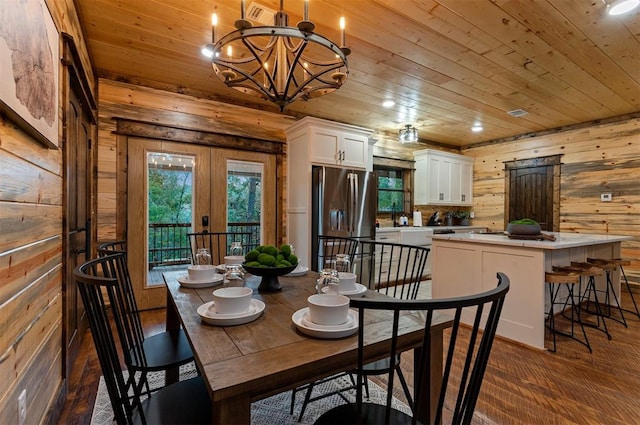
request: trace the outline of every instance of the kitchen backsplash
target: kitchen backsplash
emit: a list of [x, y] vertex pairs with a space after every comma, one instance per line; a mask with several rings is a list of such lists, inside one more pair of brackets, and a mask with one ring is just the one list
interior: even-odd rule
[[[439, 219], [442, 226], [451, 225], [470, 225], [472, 221], [469, 217], [472, 208], [456, 207], [449, 208], [443, 207], [436, 208], [432, 207], [422, 207], [420, 206], [416, 209], [421, 213], [423, 226], [427, 225], [431, 216], [437, 211], [439, 214]], [[378, 213], [377, 217], [377, 221], [380, 227], [393, 227], [392, 215], [389, 213]], [[400, 224], [401, 220], [401, 216], [405, 215], [408, 219], [408, 226], [413, 226], [413, 212], [406, 211], [408, 212], [396, 212], [396, 223]], [[466, 216], [466, 221], [464, 221], [464, 216]], [[448, 217], [451, 217], [449, 222]]]

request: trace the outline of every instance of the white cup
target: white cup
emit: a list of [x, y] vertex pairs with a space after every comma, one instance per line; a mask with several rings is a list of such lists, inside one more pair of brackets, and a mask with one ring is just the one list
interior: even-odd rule
[[246, 312], [250, 309], [253, 290], [247, 287], [226, 287], [213, 291], [214, 309], [215, 313], [220, 314], [237, 314]]
[[201, 281], [209, 279], [213, 279], [216, 272], [214, 265], [189, 265], [188, 268], [188, 275], [190, 280], [196, 280]]
[[339, 284], [339, 292], [345, 292], [354, 291], [356, 288], [356, 282], [357, 276], [355, 273], [343, 272], [339, 272], [338, 275], [340, 283]]
[[224, 257], [224, 261], [225, 265], [240, 264], [244, 263], [245, 257], [241, 255], [237, 256], [226, 256]]
[[315, 294], [308, 297], [309, 316], [310, 322], [320, 325], [338, 325], [346, 323], [348, 316], [350, 298], [343, 295], [331, 294]]

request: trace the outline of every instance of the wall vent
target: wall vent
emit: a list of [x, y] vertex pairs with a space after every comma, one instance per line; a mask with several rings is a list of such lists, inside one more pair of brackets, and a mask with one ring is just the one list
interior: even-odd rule
[[256, 24], [264, 26], [272, 26], [274, 23], [274, 16], [276, 13], [276, 11], [259, 4], [253, 2], [249, 4], [246, 10], [246, 18]]
[[529, 114], [528, 113], [528, 112], [522, 109], [515, 109], [517, 110], [508, 111], [507, 113], [512, 116], [515, 117], [521, 117]]

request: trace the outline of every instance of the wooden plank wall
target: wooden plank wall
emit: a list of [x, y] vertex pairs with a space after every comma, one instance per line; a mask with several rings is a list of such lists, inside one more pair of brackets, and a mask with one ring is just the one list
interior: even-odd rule
[[[640, 283], [640, 191], [637, 186], [640, 175], [640, 118], [630, 118], [618, 122], [603, 124], [595, 124], [589, 127], [466, 149], [461, 153], [475, 157], [474, 170], [474, 225], [482, 225], [494, 229], [503, 229], [505, 180], [504, 162], [553, 155], [562, 155], [560, 190], [560, 232], [630, 235], [635, 239], [623, 243], [622, 255], [633, 260], [632, 266], [625, 269], [632, 280]], [[600, 193], [612, 193], [612, 202], [600, 202]]]
[[[2, 185], [0, 192], [0, 424], [18, 424], [18, 396], [25, 388], [27, 407], [26, 423], [33, 424], [57, 420], [50, 417], [60, 396], [63, 384], [62, 367], [62, 318], [63, 302], [62, 281], [63, 149], [50, 150], [37, 142], [4, 116], [0, 115], [0, 181]], [[47, 0], [57, 28], [72, 35], [81, 48], [82, 62], [90, 64], [72, 0]], [[63, 134], [63, 84], [65, 72], [59, 61], [60, 69], [60, 142]], [[64, 50], [60, 37], [60, 54]]]

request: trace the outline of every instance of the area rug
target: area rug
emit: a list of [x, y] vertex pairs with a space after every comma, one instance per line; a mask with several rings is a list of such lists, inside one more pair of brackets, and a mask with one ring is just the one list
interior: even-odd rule
[[[301, 421], [297, 421], [305, 393], [299, 393], [296, 399], [293, 416], [290, 412], [291, 391], [287, 391], [251, 404], [251, 423], [258, 425], [278, 425], [311, 424], [324, 412], [337, 405], [346, 403], [338, 394], [309, 404]], [[115, 424], [106, 386], [103, 377], [101, 377], [91, 420], [91, 425], [110, 425]], [[343, 377], [330, 381], [316, 387], [313, 394], [330, 392], [335, 389], [349, 385], [348, 378]], [[370, 396], [369, 401], [380, 404], [385, 404], [386, 392], [379, 386], [369, 380]], [[180, 368], [180, 379], [184, 380], [196, 376], [196, 372], [193, 362]], [[149, 381], [152, 388], [156, 388], [164, 383], [164, 372], [149, 373]], [[394, 398], [394, 407], [400, 410], [410, 414], [410, 410], [407, 405]], [[347, 398], [353, 399], [355, 395], [355, 390], [352, 394], [346, 393]]]

